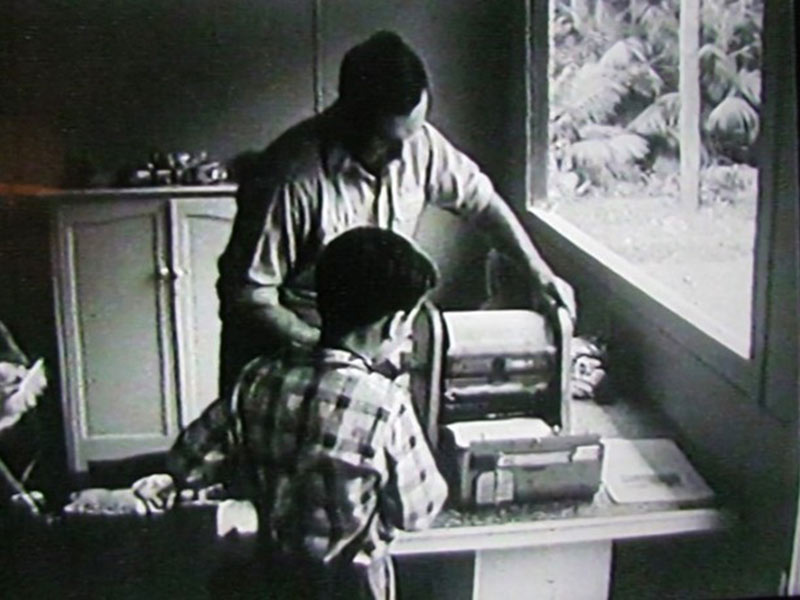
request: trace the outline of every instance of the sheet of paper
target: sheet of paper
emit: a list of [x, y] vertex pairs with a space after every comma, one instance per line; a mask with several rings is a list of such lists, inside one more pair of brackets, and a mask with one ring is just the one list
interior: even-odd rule
[[649, 439], [637, 440], [615, 439], [602, 439], [605, 454], [602, 479], [612, 500], [619, 503], [662, 502], [694, 502], [708, 500], [714, 496], [713, 492], [675, 443], [669, 439]]
[[552, 435], [552, 429], [543, 420], [534, 418], [513, 418], [509, 419], [466, 421], [450, 424], [446, 426], [452, 433], [456, 444], [460, 447], [467, 448], [471, 442], [488, 441], [498, 441], [518, 439], [535, 439]]
[[228, 499], [221, 502], [217, 509], [216, 516], [217, 536], [224, 537], [229, 533], [235, 531], [241, 534], [255, 534], [258, 530], [258, 516], [254, 505], [249, 500], [240, 500]]

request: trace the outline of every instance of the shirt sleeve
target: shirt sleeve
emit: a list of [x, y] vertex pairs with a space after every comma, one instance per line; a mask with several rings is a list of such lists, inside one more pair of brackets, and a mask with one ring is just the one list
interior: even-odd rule
[[438, 470], [420, 425], [416, 417], [408, 393], [402, 392], [398, 413], [390, 426], [389, 439], [386, 448], [389, 473], [389, 480], [385, 490], [382, 506], [383, 517], [392, 525], [404, 530], [417, 530], [429, 527], [441, 509], [447, 497], [447, 485]]
[[232, 476], [231, 467], [232, 453], [235, 447], [234, 438], [234, 421], [229, 402], [218, 398], [196, 419], [181, 432], [167, 455], [167, 470], [172, 476], [179, 488], [189, 488], [198, 489], [219, 483], [228, 483]]
[[238, 378], [230, 396], [219, 398], [210, 404], [198, 417], [182, 430], [167, 455], [167, 469], [179, 488], [198, 489], [216, 484], [223, 484], [230, 487], [242, 484], [243, 446], [242, 415], [247, 403], [253, 400], [253, 388], [271, 367], [272, 358], [259, 357], [246, 364]]
[[426, 123], [424, 131], [429, 141], [430, 149], [428, 169], [428, 197], [432, 204], [446, 210], [462, 214], [473, 215], [482, 212], [497, 194], [489, 178], [470, 157], [456, 148], [432, 125]]
[[228, 286], [233, 286], [232, 300], [235, 304], [256, 305], [269, 305], [278, 303], [278, 290], [289, 275], [297, 269], [302, 256], [302, 249], [312, 230], [312, 195], [306, 192], [303, 186], [293, 182], [258, 179], [243, 183], [239, 191], [238, 208], [231, 244], [222, 263], [226, 272], [223, 276]]

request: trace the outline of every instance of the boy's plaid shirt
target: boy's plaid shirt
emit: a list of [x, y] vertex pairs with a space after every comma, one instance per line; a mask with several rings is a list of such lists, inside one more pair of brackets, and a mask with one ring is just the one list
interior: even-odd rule
[[182, 433], [169, 453], [170, 470], [180, 486], [199, 487], [223, 480], [232, 448], [241, 448], [249, 491], [259, 508], [260, 528], [276, 546], [288, 551], [302, 551], [327, 562], [338, 557], [376, 558], [385, 555], [392, 528], [411, 530], [429, 527], [445, 501], [447, 489], [432, 456], [405, 389], [370, 368], [365, 360], [349, 351], [320, 348], [311, 355], [256, 359], [245, 368], [237, 383], [231, 404], [216, 401]]

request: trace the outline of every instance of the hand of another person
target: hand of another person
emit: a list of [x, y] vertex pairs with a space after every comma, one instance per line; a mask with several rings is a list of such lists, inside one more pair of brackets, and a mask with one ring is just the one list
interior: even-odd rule
[[42, 360], [40, 359], [30, 368], [17, 364], [5, 362], [0, 362], [0, 431], [13, 426], [22, 416], [26, 412], [36, 406], [38, 398], [46, 386]]
[[148, 512], [162, 512], [171, 508], [174, 504], [177, 493], [176, 487], [173, 478], [167, 474], [154, 474], [142, 478], [138, 480], [132, 485], [132, 489], [136, 497], [144, 502]]
[[570, 315], [573, 325], [576, 321], [577, 317], [577, 306], [574, 291], [571, 285], [559, 277], [553, 275], [553, 278], [544, 284], [544, 292], [549, 296], [560, 306], [566, 308]]

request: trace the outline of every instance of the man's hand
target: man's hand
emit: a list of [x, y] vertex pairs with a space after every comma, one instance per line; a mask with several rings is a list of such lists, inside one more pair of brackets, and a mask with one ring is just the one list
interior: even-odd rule
[[271, 339], [276, 339], [295, 347], [302, 348], [312, 348], [318, 343], [320, 336], [319, 328], [309, 325], [289, 309], [279, 303], [251, 307], [245, 314], [245, 323], [252, 323], [259, 333], [263, 333]]
[[544, 292], [549, 296], [560, 306], [566, 308], [570, 315], [573, 325], [576, 321], [577, 317], [577, 306], [574, 291], [570, 284], [564, 280], [554, 275], [549, 281], [544, 284]]
[[148, 513], [153, 512], [162, 512], [171, 508], [174, 504], [176, 496], [176, 488], [173, 478], [167, 474], [155, 474], [138, 479], [132, 486], [133, 491], [135, 496], [145, 503]]
[[571, 286], [553, 273], [536, 248], [527, 233], [510, 208], [499, 196], [494, 195], [481, 215], [482, 219], [481, 225], [485, 225], [489, 230], [499, 250], [526, 265], [538, 290], [558, 305], [567, 309], [574, 323], [577, 315], [575, 297]]

